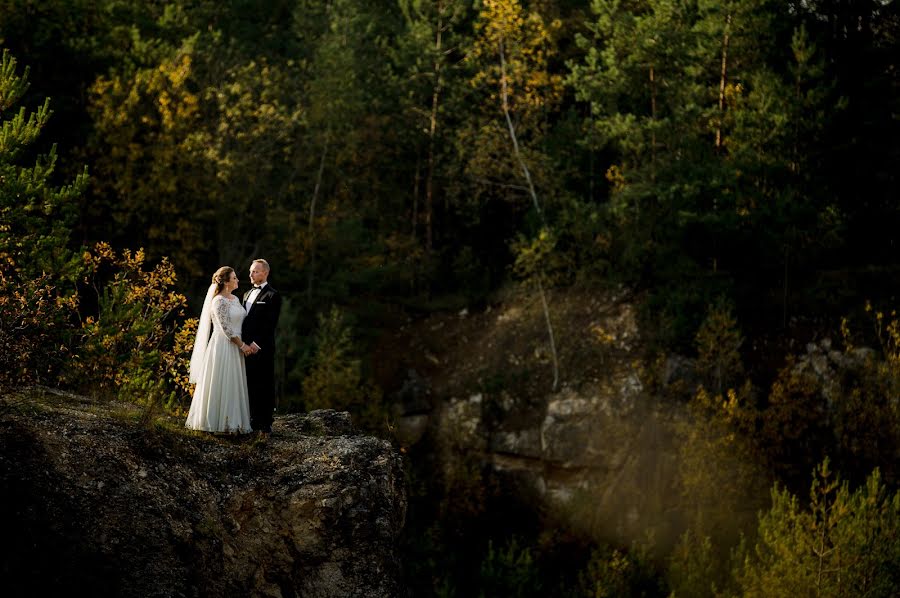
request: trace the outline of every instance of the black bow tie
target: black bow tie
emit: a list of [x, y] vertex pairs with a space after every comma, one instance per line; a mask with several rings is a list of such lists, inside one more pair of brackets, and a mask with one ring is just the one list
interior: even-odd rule
[[262, 285], [253, 285], [253, 288], [256, 289], [261, 289], [262, 287]]

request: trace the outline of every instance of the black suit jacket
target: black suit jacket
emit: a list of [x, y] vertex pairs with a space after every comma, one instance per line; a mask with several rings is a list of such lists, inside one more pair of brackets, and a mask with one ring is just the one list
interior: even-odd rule
[[[269, 358], [274, 357], [275, 339], [275, 332], [281, 309], [281, 295], [268, 283], [260, 292], [243, 322], [241, 338], [243, 342], [249, 344], [256, 342], [261, 349], [259, 355], [265, 354]], [[243, 295], [243, 303], [245, 307], [252, 288]]]

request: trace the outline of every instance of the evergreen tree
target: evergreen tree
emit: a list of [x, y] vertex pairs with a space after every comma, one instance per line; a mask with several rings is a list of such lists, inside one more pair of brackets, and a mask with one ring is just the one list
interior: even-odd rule
[[52, 183], [57, 163], [57, 152], [55, 144], [47, 155], [38, 156], [33, 166], [21, 166], [20, 161], [28, 155], [28, 147], [34, 144], [51, 115], [49, 97], [36, 111], [28, 112], [24, 106], [13, 112], [14, 108], [28, 88], [28, 66], [21, 76], [16, 73], [17, 60], [4, 50], [0, 64], [0, 201], [0, 256], [6, 269], [10, 267], [23, 279], [30, 279], [46, 273], [74, 282], [79, 271], [80, 258], [68, 245], [70, 229], [76, 217], [77, 199], [87, 186], [87, 169], [70, 185], [55, 188]]
[[733, 296], [740, 312], [749, 302], [758, 308], [761, 289], [781, 289], [777, 306], [784, 322], [787, 312], [788, 260], [797, 249], [821, 248], [833, 238], [835, 220], [827, 202], [811, 202], [815, 190], [803, 183], [804, 169], [794, 158], [807, 154], [826, 120], [827, 88], [823, 88], [817, 55], [801, 28], [793, 40], [791, 62], [782, 62], [784, 31], [792, 24], [782, 5], [765, 0], [696, 3], [665, 0], [599, 0], [593, 4], [595, 19], [588, 28], [593, 37], [579, 36], [585, 59], [572, 62], [569, 81], [581, 99], [589, 102], [588, 143], [613, 155], [607, 174], [611, 197], [608, 209], [618, 241], [620, 269], [634, 282], [653, 288], [659, 328], [666, 340], [684, 342], [698, 325], [704, 305], [713, 295]]
[[70, 225], [74, 221], [77, 201], [87, 184], [87, 169], [70, 185], [55, 188], [53, 180], [57, 157], [55, 144], [48, 155], [38, 156], [33, 166], [21, 165], [50, 117], [49, 98], [33, 113], [22, 107], [13, 111], [28, 87], [28, 67], [22, 75], [17, 74], [16, 61], [5, 49], [0, 62], [0, 343], [10, 348], [0, 359], [0, 382], [5, 384], [52, 380], [69, 352], [73, 318], [78, 301], [75, 285], [84, 269], [80, 255], [69, 247]]
[[[434, 220], [436, 196], [440, 195], [438, 178], [449, 169], [441, 164], [451, 156], [446, 145], [447, 131], [446, 94], [461, 83], [461, 71], [458, 67], [460, 48], [467, 41], [461, 31], [471, 12], [469, 3], [456, 0], [399, 0], [406, 23], [404, 34], [398, 41], [398, 61], [406, 73], [406, 82], [402, 88], [407, 96], [402, 99], [408, 103], [409, 118], [415, 123], [407, 129], [409, 135], [419, 139], [421, 131], [426, 137], [417, 144], [411, 223], [413, 240], [418, 237], [420, 228], [424, 229], [424, 246], [427, 253], [432, 251], [434, 243]], [[419, 204], [420, 195], [424, 199], [423, 206]]]
[[882, 482], [878, 470], [874, 471], [864, 486], [852, 491], [847, 484], [834, 475], [827, 460], [816, 469], [810, 492], [809, 505], [806, 509], [796, 497], [779, 488], [773, 489], [771, 509], [760, 518], [759, 536], [752, 554], [747, 556], [738, 574], [738, 579], [745, 596], [785, 597], [803, 595], [835, 598], [849, 595], [893, 597], [900, 582], [897, 564], [900, 560], [900, 493], [891, 494]]

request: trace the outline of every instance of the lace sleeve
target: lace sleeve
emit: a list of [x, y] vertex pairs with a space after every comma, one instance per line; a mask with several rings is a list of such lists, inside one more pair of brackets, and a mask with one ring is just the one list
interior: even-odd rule
[[224, 297], [216, 296], [213, 302], [212, 317], [228, 338], [232, 339], [238, 336], [231, 324], [229, 313], [229, 307], [228, 302]]

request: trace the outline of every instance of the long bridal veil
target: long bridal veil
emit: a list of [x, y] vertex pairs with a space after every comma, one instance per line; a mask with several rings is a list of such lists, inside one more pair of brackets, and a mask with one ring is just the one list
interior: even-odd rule
[[197, 383], [201, 377], [205, 359], [206, 352], [210, 337], [212, 324], [211, 307], [212, 300], [215, 294], [216, 285], [214, 282], [209, 288], [202, 309], [194, 344], [189, 370], [189, 383]]

